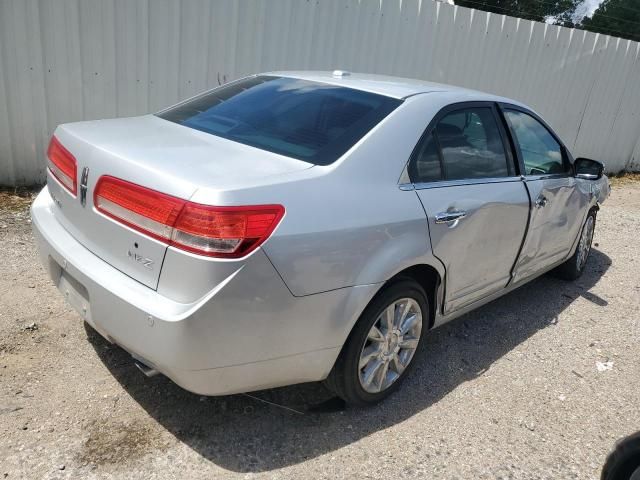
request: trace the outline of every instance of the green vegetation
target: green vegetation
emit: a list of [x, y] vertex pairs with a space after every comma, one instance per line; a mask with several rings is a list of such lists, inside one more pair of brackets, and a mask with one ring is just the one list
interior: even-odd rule
[[583, 0], [454, 0], [456, 5], [542, 22], [547, 21], [559, 25], [589, 30], [595, 32], [636, 41], [640, 41], [640, 0], [604, 0], [591, 17], [584, 17], [575, 24], [574, 20]]
[[584, 18], [579, 27], [591, 31], [629, 39], [636, 41], [640, 41], [640, 0], [604, 0], [600, 5], [591, 18]]

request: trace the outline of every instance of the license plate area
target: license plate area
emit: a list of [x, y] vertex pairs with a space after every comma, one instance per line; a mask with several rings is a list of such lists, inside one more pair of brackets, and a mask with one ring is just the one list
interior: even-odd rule
[[91, 312], [88, 292], [84, 286], [74, 278], [66, 271], [62, 270], [58, 284], [58, 288], [65, 298], [68, 303], [81, 315], [83, 319], [91, 322]]

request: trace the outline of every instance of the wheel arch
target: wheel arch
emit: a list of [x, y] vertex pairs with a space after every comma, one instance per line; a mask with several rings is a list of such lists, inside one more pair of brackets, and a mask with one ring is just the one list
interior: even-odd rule
[[424, 263], [419, 263], [405, 268], [392, 275], [389, 279], [382, 283], [377, 290], [366, 303], [351, 326], [343, 344], [325, 380], [325, 385], [335, 392], [338, 387], [336, 374], [336, 369], [340, 370], [340, 365], [344, 360], [345, 352], [353, 336], [365, 310], [388, 288], [396, 283], [409, 279], [414, 281], [419, 284], [426, 293], [429, 304], [429, 323], [426, 330], [430, 329], [434, 326], [438, 302], [438, 297], [443, 295], [442, 281], [443, 277], [441, 273], [435, 266]]
[[379, 291], [381, 291], [389, 285], [403, 279], [410, 279], [416, 281], [423, 289], [427, 295], [429, 303], [429, 330], [433, 327], [437, 310], [437, 306], [440, 305], [439, 296], [440, 288], [442, 285], [442, 278], [440, 273], [434, 266], [427, 264], [417, 264], [410, 267], [403, 269], [388, 280], [384, 284]]
[[356, 319], [350, 327], [345, 343], [358, 322], [362, 314], [369, 305], [387, 288], [392, 284], [405, 279], [415, 280], [423, 289], [427, 295], [429, 303], [430, 315], [428, 328], [430, 329], [434, 324], [436, 314], [438, 306], [442, 304], [442, 297], [444, 294], [444, 287], [443, 283], [444, 275], [444, 270], [435, 265], [427, 263], [417, 263], [405, 267], [390, 274], [385, 282], [381, 282], [379, 287], [367, 302], [361, 307]]

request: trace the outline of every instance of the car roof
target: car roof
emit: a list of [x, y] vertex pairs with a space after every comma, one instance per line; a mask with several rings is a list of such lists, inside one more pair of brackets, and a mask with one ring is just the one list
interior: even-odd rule
[[399, 99], [404, 99], [411, 96], [424, 93], [439, 92], [460, 93], [466, 97], [470, 95], [475, 97], [479, 100], [502, 101], [518, 104], [516, 101], [486, 93], [460, 87], [421, 80], [374, 74], [355, 73], [343, 71], [278, 71], [262, 74], [266, 75], [272, 75], [305, 80], [341, 86], [370, 92]]

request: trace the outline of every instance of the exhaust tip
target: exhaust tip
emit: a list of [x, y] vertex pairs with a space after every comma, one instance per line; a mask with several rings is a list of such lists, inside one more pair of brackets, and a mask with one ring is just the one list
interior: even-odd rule
[[143, 363], [138, 360], [135, 360], [134, 363], [137, 368], [147, 377], [152, 377], [158, 375], [160, 372], [154, 368], [150, 367], [147, 365]]

